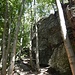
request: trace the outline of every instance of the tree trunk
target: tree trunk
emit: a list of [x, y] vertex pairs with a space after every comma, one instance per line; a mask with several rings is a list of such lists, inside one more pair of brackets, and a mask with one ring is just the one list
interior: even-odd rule
[[16, 48], [17, 40], [19, 29], [21, 22], [22, 13], [24, 4], [24, 0], [22, 0], [22, 4], [20, 12], [17, 23], [16, 27], [15, 31], [16, 29], [14, 36], [13, 49], [12, 48], [11, 58], [10, 62], [9, 71], [8, 75], [12, 75], [13, 73], [14, 68], [15, 60]]
[[2, 61], [2, 75], [6, 75], [6, 57], [5, 59], [6, 55], [6, 48], [5, 50], [6, 46], [6, 38], [5, 40], [6, 35], [5, 37], [7, 23], [7, 19], [8, 7], [7, 0], [6, 0], [5, 11], [5, 20], [4, 25], [3, 38], [3, 48]]
[[32, 58], [32, 25], [31, 23], [30, 35], [30, 52], [29, 50], [30, 56], [30, 64], [32, 69], [34, 69]]
[[[8, 41], [7, 46], [5, 59], [6, 59], [5, 64], [7, 63], [7, 60], [9, 52], [10, 46], [11, 34], [10, 35], [11, 27], [11, 20], [9, 20], [9, 26], [8, 37]], [[7, 65], [6, 64], [6, 66], [7, 66]]]
[[36, 26], [35, 24], [36, 30], [36, 64], [37, 72], [41, 71], [39, 69], [39, 55], [38, 42], [38, 28], [36, 22], [36, 10], [35, 6], [36, 4], [36, 0], [34, 0], [34, 18], [35, 22]]
[[67, 29], [66, 28], [64, 16], [61, 4], [59, 0], [56, 0], [57, 5], [59, 14], [60, 21], [61, 25], [61, 29], [63, 38], [64, 44], [67, 54], [70, 65], [72, 72], [73, 75], [75, 75], [75, 56], [72, 48], [67, 34]]
[[29, 49], [30, 57], [30, 64], [32, 69], [34, 69], [32, 58], [32, 1], [31, 4], [31, 19], [30, 32], [30, 51]]
[[[19, 57], [21, 60], [21, 54], [22, 50], [23, 40], [24, 28], [24, 24], [21, 29], [21, 33], [20, 44], [20, 50]], [[25, 22], [24, 20], [23, 22]]]
[[38, 43], [38, 28], [36, 24], [36, 66], [38, 73], [40, 71], [39, 68], [39, 54]]

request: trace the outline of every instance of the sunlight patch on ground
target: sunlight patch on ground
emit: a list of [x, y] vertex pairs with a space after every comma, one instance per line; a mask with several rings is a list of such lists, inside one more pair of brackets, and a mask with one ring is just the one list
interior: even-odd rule
[[[49, 67], [45, 67], [47, 68], [42, 68], [41, 67], [40, 72], [41, 73], [37, 74], [37, 72], [25, 71], [20, 70], [22, 71], [19, 70], [16, 70], [17, 73], [21, 75], [49, 75], [51, 75], [47, 73], [47, 71]], [[18, 75], [16, 73], [13, 75]]]
[[46, 72], [48, 69], [48, 67], [44, 68], [41, 68], [40, 74], [37, 75], [46, 75], [48, 73]]

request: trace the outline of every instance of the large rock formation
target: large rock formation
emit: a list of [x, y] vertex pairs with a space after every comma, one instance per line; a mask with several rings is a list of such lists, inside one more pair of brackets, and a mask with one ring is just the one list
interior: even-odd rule
[[[37, 25], [38, 25], [38, 31], [39, 33], [38, 34], [39, 34], [39, 50], [40, 50], [40, 64], [48, 64], [48, 62], [53, 52], [53, 46], [55, 46], [62, 42], [61, 33], [60, 33], [60, 27], [58, 21], [56, 19], [58, 18], [55, 15], [51, 14], [48, 18], [42, 19], [39, 22], [37, 22]], [[33, 39], [33, 51], [35, 48], [36, 45], [35, 45], [35, 40], [36, 38]], [[34, 32], [35, 32], [35, 29], [34, 29]], [[35, 28], [35, 27], [34, 27]], [[42, 55], [41, 55], [42, 54]]]
[[[49, 65], [54, 68], [58, 69], [59, 71], [65, 75], [66, 74], [67, 75], [71, 75], [70, 70], [69, 64], [68, 61], [66, 52], [64, 46], [63, 42], [60, 28], [60, 24], [58, 16], [58, 13], [54, 13], [56, 14], [51, 14], [49, 17], [41, 19], [41, 20], [36, 23], [38, 26], [39, 41], [39, 46], [40, 58], [39, 56], [40, 60], [40, 64], [45, 64]], [[36, 37], [33, 37], [33, 49], [35, 52], [36, 48], [35, 49], [36, 46], [36, 42], [35, 44]], [[35, 25], [33, 29], [33, 35], [35, 32]]]

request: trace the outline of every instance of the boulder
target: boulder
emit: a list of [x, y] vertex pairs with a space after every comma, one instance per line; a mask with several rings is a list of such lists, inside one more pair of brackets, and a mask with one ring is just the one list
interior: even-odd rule
[[[39, 51], [40, 57], [39, 55], [40, 63], [41, 64], [45, 64], [49, 65], [54, 68], [59, 70], [61, 73], [65, 75], [66, 74], [66, 75], [70, 75], [71, 73], [68, 60], [67, 57], [67, 56], [64, 46], [61, 33], [60, 27], [60, 23], [58, 15], [58, 13], [54, 13], [56, 14], [51, 14], [49, 17], [41, 19], [41, 20], [36, 23], [38, 26], [38, 36], [39, 42], [38, 40], [39, 44]], [[36, 42], [35, 44], [36, 40], [36, 37], [34, 37], [33, 40], [33, 50], [35, 54], [36, 48]], [[33, 34], [35, 34], [35, 25], [33, 28]], [[69, 71], [69, 74], [66, 73], [68, 73]]]
[[[60, 26], [57, 20], [55, 19], [57, 19], [55, 15], [53, 14], [52, 13], [49, 17], [42, 19], [38, 22], [37, 21], [38, 29], [38, 34], [39, 36], [38, 35], [39, 39], [38, 43], [39, 41], [39, 45], [40, 59], [40, 64], [48, 64], [50, 58], [53, 52], [53, 46], [55, 46], [62, 42], [61, 34], [60, 30]], [[33, 39], [33, 49], [35, 52], [36, 47], [35, 49], [36, 46], [36, 42], [35, 44], [36, 38], [35, 36]], [[34, 25], [34, 30], [33, 30], [35, 33], [35, 27]]]

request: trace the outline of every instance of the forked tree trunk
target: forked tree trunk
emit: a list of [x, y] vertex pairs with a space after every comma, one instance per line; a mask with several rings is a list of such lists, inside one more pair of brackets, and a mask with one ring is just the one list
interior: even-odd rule
[[15, 60], [16, 48], [17, 40], [19, 29], [21, 22], [22, 13], [24, 4], [24, 0], [22, 0], [22, 4], [20, 12], [17, 23], [16, 27], [15, 31], [16, 29], [14, 36], [13, 49], [12, 50], [10, 63], [8, 75], [13, 75], [14, 66], [15, 62]]
[[7, 0], [6, 0], [5, 11], [5, 20], [4, 25], [3, 38], [3, 48], [2, 53], [3, 51], [2, 58], [2, 75], [6, 75], [6, 39], [4, 38], [6, 38], [5, 34], [6, 32], [7, 20], [8, 9], [8, 5]]
[[57, 5], [59, 14], [60, 21], [61, 25], [61, 29], [63, 38], [64, 44], [67, 54], [70, 65], [72, 72], [73, 75], [75, 75], [75, 57], [72, 47], [70, 43], [70, 40], [69, 40], [66, 27], [65, 22], [63, 11], [60, 1], [61, 0], [56, 0]]

